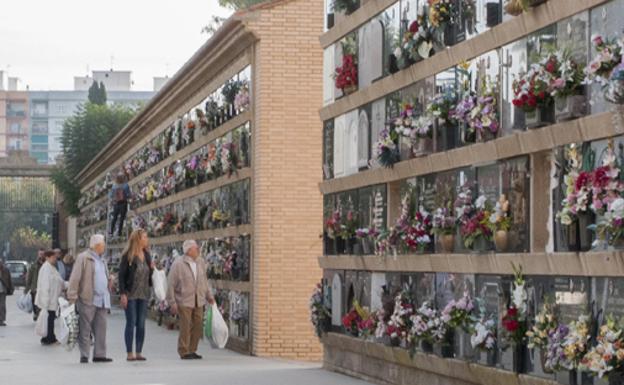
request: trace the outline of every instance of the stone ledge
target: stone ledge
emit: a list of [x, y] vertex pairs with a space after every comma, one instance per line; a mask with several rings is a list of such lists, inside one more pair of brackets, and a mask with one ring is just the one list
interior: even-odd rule
[[418, 352], [411, 358], [408, 351], [404, 349], [390, 347], [377, 343], [367, 342], [356, 338], [328, 332], [322, 339], [325, 349], [324, 365], [327, 369], [334, 370], [382, 384], [413, 385], [556, 385], [556, 382], [531, 376], [511, 372], [455, 359], [445, 359], [434, 355]]
[[319, 257], [320, 268], [332, 270], [350, 270], [392, 272], [441, 272], [475, 274], [493, 274], [510, 275], [514, 273], [511, 264], [522, 265], [524, 273], [528, 275], [545, 275], [619, 277], [624, 276], [624, 251], [606, 251], [577, 253], [571, 252], [549, 253], [511, 253], [499, 254], [495, 253], [481, 254], [419, 254], [391, 256], [360, 256], [348, 255]]

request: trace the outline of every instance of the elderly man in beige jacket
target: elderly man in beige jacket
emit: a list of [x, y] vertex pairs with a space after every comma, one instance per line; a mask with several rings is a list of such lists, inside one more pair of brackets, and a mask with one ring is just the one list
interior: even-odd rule
[[104, 236], [100, 234], [93, 234], [90, 239], [90, 248], [79, 255], [75, 261], [69, 281], [69, 287], [67, 295], [69, 301], [76, 304], [76, 308], [79, 314], [79, 332], [78, 343], [81, 356], [80, 363], [88, 363], [92, 333], [95, 341], [94, 347], [93, 362], [109, 362], [113, 360], [106, 357], [106, 341], [107, 315], [111, 306], [110, 292], [112, 285], [106, 262], [103, 257], [106, 245]]
[[196, 353], [199, 341], [203, 333], [202, 327], [203, 325], [204, 307], [207, 302], [213, 305], [214, 299], [208, 283], [206, 266], [200, 255], [198, 244], [193, 240], [186, 240], [183, 244], [184, 255], [176, 259], [171, 266], [168, 278], [168, 285], [167, 302], [170, 306], [173, 314], [180, 314], [180, 332], [178, 342], [178, 353], [183, 360], [203, 358]]

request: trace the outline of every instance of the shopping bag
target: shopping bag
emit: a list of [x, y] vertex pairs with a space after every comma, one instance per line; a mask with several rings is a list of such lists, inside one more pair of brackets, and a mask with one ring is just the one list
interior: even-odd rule
[[164, 270], [155, 269], [152, 275], [152, 281], [155, 295], [158, 301], [163, 301], [166, 299], [167, 287], [167, 280], [166, 275]]
[[204, 337], [207, 339], [211, 339], [212, 335], [212, 306], [208, 306], [205, 313], [204, 318]]
[[212, 306], [212, 338], [214, 345], [220, 349], [222, 349], [226, 346], [229, 336], [229, 332], [228, 327], [223, 318], [215, 302]]
[[48, 312], [44, 309], [43, 308], [40, 312], [36, 321], [35, 328], [35, 334], [41, 337], [46, 337], [47, 335]]
[[32, 313], [33, 309], [32, 302], [32, 298], [30, 294], [22, 294], [20, 298], [18, 299], [17, 304], [18, 308], [23, 311], [27, 313]]
[[72, 350], [75, 346], [77, 342], [79, 329], [78, 324], [78, 316], [74, 304], [71, 304], [63, 298], [59, 298], [60, 312], [60, 342], [65, 346], [67, 350]]

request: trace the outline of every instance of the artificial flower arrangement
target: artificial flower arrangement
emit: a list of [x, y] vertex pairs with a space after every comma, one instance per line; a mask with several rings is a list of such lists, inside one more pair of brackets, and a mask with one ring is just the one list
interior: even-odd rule
[[340, 237], [341, 233], [341, 224], [342, 222], [340, 209], [337, 209], [332, 212], [331, 217], [326, 220], [325, 225], [325, 229], [327, 236], [331, 239], [336, 239]]
[[394, 57], [396, 58], [399, 68], [403, 69], [414, 63], [428, 58], [434, 54], [434, 31], [429, 25], [428, 19], [425, 14], [425, 9], [421, 6], [418, 13], [417, 19], [411, 22], [407, 30], [403, 32], [403, 36], [398, 39], [394, 53]]
[[239, 167], [239, 162], [236, 145], [233, 141], [224, 141], [221, 145], [221, 152], [220, 156], [222, 169], [222, 173], [231, 176], [236, 173]]
[[234, 102], [234, 106], [237, 111], [242, 112], [246, 111], [249, 107], [250, 100], [249, 89], [249, 85], [247, 81], [241, 83], [241, 86], [239, 91], [236, 95]]
[[394, 310], [386, 324], [386, 332], [395, 345], [402, 345], [406, 346], [412, 323], [411, 317], [414, 313], [414, 303], [410, 293], [406, 290], [403, 290], [395, 296]]
[[620, 377], [624, 369], [624, 336], [622, 335], [621, 320], [617, 321], [612, 317], [607, 317], [607, 323], [600, 328], [596, 343], [581, 360], [579, 365], [580, 369], [587, 371], [600, 378], [613, 375], [617, 373]]
[[458, 96], [454, 89], [450, 88], [446, 88], [442, 93], [436, 94], [427, 106], [427, 112], [431, 115], [432, 119], [436, 119], [439, 126], [440, 125], [449, 124], [453, 125], [457, 123], [452, 114], [453, 110], [457, 104]]
[[401, 111], [399, 117], [396, 118], [394, 122], [394, 128], [398, 134], [416, 141], [420, 139], [431, 138], [432, 136], [432, 123], [426, 115], [421, 116], [417, 116], [413, 103], [403, 101], [400, 107]]
[[511, 300], [502, 318], [502, 326], [506, 336], [506, 340], [510, 342], [516, 347], [520, 346], [525, 341], [526, 327], [527, 297], [527, 293], [525, 288], [526, 282], [522, 273], [522, 268], [512, 265], [514, 270], [514, 280], [512, 284]]
[[486, 242], [491, 242], [493, 238], [493, 234], [490, 225], [490, 219], [491, 206], [484, 195], [478, 197], [474, 204], [474, 209], [466, 219], [465, 215], [460, 228], [465, 247], [472, 249], [477, 247], [477, 243], [480, 239]]
[[568, 171], [564, 177], [565, 191], [565, 197], [562, 201], [562, 209], [556, 214], [562, 225], [569, 226], [579, 219], [577, 215], [588, 212], [590, 196], [591, 191], [588, 186], [588, 182], [590, 178], [590, 174], [585, 171], [581, 171], [579, 157], [576, 147], [570, 147], [567, 151], [567, 157]]
[[336, 68], [334, 77], [335, 79], [335, 87], [341, 90], [346, 95], [355, 91], [358, 86], [358, 79], [357, 46], [354, 36], [348, 36], [341, 42], [342, 50], [342, 65]]
[[368, 336], [377, 326], [372, 324], [373, 317], [369, 314], [368, 310], [360, 306], [358, 301], [354, 300], [351, 310], [342, 318], [342, 322], [343, 326], [347, 332], [355, 336]]
[[315, 329], [316, 334], [320, 338], [325, 332], [329, 331], [331, 316], [331, 309], [327, 306], [325, 304], [323, 300], [323, 291], [322, 286], [319, 282], [315, 288], [309, 302], [310, 314], [310, 319]]
[[559, 367], [569, 370], [577, 370], [580, 366], [582, 360], [589, 348], [591, 322], [591, 318], [587, 315], [580, 315], [577, 320], [572, 322], [566, 326], [567, 333], [561, 333], [566, 335], [565, 336], [561, 345], [563, 354], [558, 357], [562, 358], [559, 363]]
[[401, 240], [407, 250], [412, 251], [424, 252], [432, 241], [431, 236], [431, 215], [421, 207], [414, 215], [412, 221], [408, 223], [403, 233]]
[[467, 332], [469, 331], [472, 318], [472, 314], [474, 307], [473, 299], [466, 290], [463, 295], [459, 300], [451, 300], [442, 311], [442, 316], [451, 328], [460, 328]]
[[471, 330], [472, 329], [470, 340], [472, 348], [488, 352], [494, 350], [496, 347], [496, 338], [497, 333], [496, 322], [491, 316], [489, 317], [486, 312], [484, 301], [478, 298], [476, 300], [479, 311], [478, 317], [473, 314]]
[[456, 219], [451, 208], [445, 207], [440, 207], [435, 210], [432, 219], [432, 232], [436, 237], [438, 239], [443, 251], [449, 253], [454, 250], [455, 236], [457, 229]]
[[527, 342], [527, 347], [530, 349], [538, 348], [544, 350], [548, 344], [549, 335], [554, 331], [558, 324], [553, 304], [547, 301], [543, 304], [542, 308], [534, 318], [532, 327], [526, 332]]
[[622, 57], [624, 46], [624, 41], [620, 38], [609, 39], [597, 34], [592, 36], [591, 40], [596, 54], [587, 67], [585, 72], [586, 74], [585, 82], [589, 84], [596, 83], [602, 86], [606, 100], [612, 103], [619, 104], [624, 103], [624, 67], [622, 64]]
[[400, 161], [400, 153], [398, 144], [399, 138], [399, 133], [391, 127], [386, 126], [380, 133], [377, 141], [374, 146], [374, 157], [381, 166], [388, 168], [392, 168], [394, 164]]
[[624, 239], [624, 198], [619, 197], [607, 204], [607, 209], [601, 221], [597, 225], [597, 232], [601, 239], [608, 239], [608, 242], [613, 245], [620, 245]]
[[489, 219], [489, 226], [494, 239], [497, 251], [502, 252], [506, 251], [509, 243], [508, 236], [512, 221], [509, 212], [509, 202], [504, 194], [501, 194], [500, 198], [491, 212]]

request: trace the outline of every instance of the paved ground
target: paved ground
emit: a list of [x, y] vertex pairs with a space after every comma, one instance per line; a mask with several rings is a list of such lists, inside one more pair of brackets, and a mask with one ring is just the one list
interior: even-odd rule
[[177, 333], [157, 327], [155, 323], [148, 320], [144, 353], [149, 361], [142, 363], [129, 363], [125, 361], [125, 349], [123, 345], [123, 333], [124, 317], [120, 310], [115, 310], [109, 318], [108, 333], [108, 355], [116, 361], [110, 364], [78, 364], [79, 354], [77, 349], [69, 353], [62, 346], [42, 347], [34, 333], [34, 325], [31, 316], [19, 311], [15, 305], [16, 295], [7, 299], [8, 327], [0, 327], [0, 384], [5, 385], [57, 385], [69, 385], [83, 383], [91, 385], [169, 385], [199, 384], [206, 385], [322, 385], [342, 384], [347, 385], [366, 385], [366, 382], [322, 370], [319, 365], [264, 359], [241, 355], [225, 350], [212, 350], [207, 343], [200, 344], [200, 352], [205, 358], [200, 361], [181, 361], [176, 354]]

